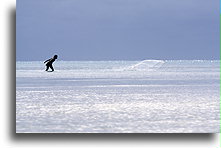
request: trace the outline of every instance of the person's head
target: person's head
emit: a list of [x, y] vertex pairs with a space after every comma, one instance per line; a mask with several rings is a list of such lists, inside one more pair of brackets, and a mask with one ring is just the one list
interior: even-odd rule
[[57, 59], [58, 56], [56, 55], [54, 55], [54, 59]]

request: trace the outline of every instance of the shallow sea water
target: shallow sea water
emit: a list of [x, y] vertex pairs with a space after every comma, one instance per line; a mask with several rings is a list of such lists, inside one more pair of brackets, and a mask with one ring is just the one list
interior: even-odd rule
[[44, 72], [45, 67], [42, 61], [16, 61], [16, 132], [19, 133], [194, 133], [219, 133], [219, 119], [220, 115], [219, 108], [219, 96], [220, 76], [219, 61], [204, 61], [202, 60], [180, 61], [143, 60], [145, 61], [56, 61], [54, 64], [55, 72]]

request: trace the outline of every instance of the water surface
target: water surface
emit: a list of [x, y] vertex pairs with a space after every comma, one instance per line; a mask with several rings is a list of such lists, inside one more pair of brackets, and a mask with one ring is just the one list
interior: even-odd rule
[[55, 72], [45, 72], [44, 69], [43, 61], [16, 61], [16, 133], [67, 133], [118, 133], [160, 133], [164, 132], [169, 133], [191, 132], [215, 133], [219, 133], [219, 87], [220, 83], [219, 72], [219, 61], [205, 61], [203, 60], [179, 61], [143, 60], [145, 61], [56, 61], [54, 64]]

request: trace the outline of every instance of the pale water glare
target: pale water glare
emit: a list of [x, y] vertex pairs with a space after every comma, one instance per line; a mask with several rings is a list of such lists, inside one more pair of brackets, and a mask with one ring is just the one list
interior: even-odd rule
[[22, 133], [103, 133], [160, 133], [164, 132], [169, 133], [191, 132], [214, 133], [219, 133], [219, 96], [220, 76], [219, 61], [190, 60], [186, 61], [179, 61], [146, 60], [142, 61], [56, 61], [54, 64], [55, 72], [44, 72], [45, 68], [42, 61], [23, 62], [18, 60], [16, 63], [16, 133]]

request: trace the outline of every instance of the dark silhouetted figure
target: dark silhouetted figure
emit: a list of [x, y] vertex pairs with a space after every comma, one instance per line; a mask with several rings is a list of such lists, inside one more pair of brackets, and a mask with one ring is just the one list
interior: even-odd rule
[[[56, 60], [58, 56], [56, 55], [54, 55], [54, 57], [45, 61], [44, 64], [45, 62], [46, 64], [46, 71], [48, 71], [49, 67], [50, 67], [52, 71], [51, 72], [55, 71], [54, 70], [53, 65], [52, 67], [52, 63]], [[48, 63], [46, 63], [46, 62], [47, 62]]]

